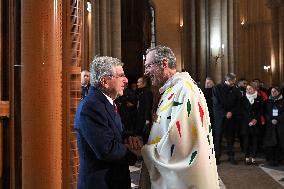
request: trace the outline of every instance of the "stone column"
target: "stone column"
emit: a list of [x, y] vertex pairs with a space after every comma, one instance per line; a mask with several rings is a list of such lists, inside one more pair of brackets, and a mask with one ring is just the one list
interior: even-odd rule
[[121, 59], [121, 1], [111, 1], [110, 8], [111, 15], [110, 20], [112, 22], [109, 22], [111, 27], [111, 30], [109, 34], [111, 38], [111, 56], [116, 57]]
[[21, 27], [21, 36], [22, 42], [21, 46], [22, 72], [21, 88], [22, 94], [22, 102], [21, 106], [22, 118], [22, 189], [29, 189], [39, 188], [44, 189], [57, 189], [62, 187], [62, 145], [61, 141], [62, 137], [62, 100], [61, 96], [62, 84], [61, 71], [62, 73], [62, 35], [61, 31], [62, 21], [62, 0], [56, 0], [52, 1], [44, 0], [40, 1], [28, 0], [22, 0]]
[[199, 13], [197, 16], [199, 19], [200, 24], [199, 25], [199, 35], [198, 33], [199, 39], [199, 63], [197, 66], [199, 71], [198, 72], [198, 79], [201, 83], [202, 87], [203, 86], [206, 76], [210, 76], [209, 72], [210, 64], [210, 57], [208, 57], [209, 53], [210, 46], [209, 45], [209, 37], [208, 28], [209, 30], [208, 21], [208, 0], [200, 0], [199, 3], [200, 3], [199, 7], [200, 7]]
[[210, 35], [209, 33], [210, 39], [210, 47], [212, 47], [210, 50], [211, 60], [210, 62], [212, 70], [210, 71], [216, 82], [218, 82], [222, 80], [222, 74], [223, 76], [222, 70], [222, 66], [220, 58], [216, 63], [213, 57], [218, 55], [219, 52], [221, 47], [221, 38], [222, 22], [221, 24], [222, 15], [221, 0], [211, 0], [209, 3], [209, 20], [210, 28], [209, 26]]
[[271, 29], [272, 42], [271, 57], [271, 62], [272, 80], [272, 84], [277, 84], [279, 81], [279, 8], [277, 7], [270, 7], [271, 9], [271, 22], [272, 20]]
[[279, 46], [279, 81], [281, 82], [280, 85], [282, 87], [284, 87], [284, 3], [282, 0], [282, 3], [280, 7], [279, 14]]
[[283, 76], [283, 61], [281, 64], [280, 60], [283, 59], [281, 52], [283, 47], [281, 43], [281, 39], [283, 42], [283, 18], [283, 14], [281, 10], [283, 11], [283, 2], [279, 0], [267, 0], [267, 7], [270, 8], [271, 12], [271, 39], [272, 43], [271, 56], [271, 74], [272, 84], [276, 84], [279, 85], [281, 80], [279, 79], [284, 77]]
[[229, 44], [228, 46], [229, 50], [228, 54], [229, 58], [229, 61], [231, 64], [233, 72], [237, 73], [239, 65], [238, 66], [239, 59], [239, 55], [238, 57], [239, 52], [240, 36], [240, 0], [229, 0], [229, 6], [231, 11], [230, 16], [230, 21], [228, 22], [231, 22], [230, 27], [229, 25], [230, 30], [233, 34], [229, 36]]
[[100, 44], [100, 53], [103, 55], [110, 55], [111, 51], [110, 42], [110, 26], [108, 22], [110, 17], [110, 10], [109, 12], [110, 7], [109, 7], [110, 5], [108, 0], [99, 0], [99, 24], [100, 36], [99, 40]]
[[236, 34], [235, 28], [234, 27], [234, 23], [238, 23], [236, 27], [238, 27], [239, 19], [236, 20], [234, 12], [234, 5], [235, 1], [233, 0], [229, 0], [227, 1], [228, 5], [228, 18], [226, 26], [227, 24], [227, 37], [228, 39], [226, 44], [224, 41], [225, 47], [225, 52], [224, 52], [227, 57], [228, 64], [228, 68], [230, 72], [234, 72], [235, 74], [235, 63], [234, 58], [235, 60], [234, 45], [234, 41]]
[[183, 51], [184, 53], [184, 67], [195, 80], [196, 78], [196, 39], [196, 29], [195, 31], [196, 25], [196, 6], [195, 1], [192, 1], [184, 0], [184, 11], [183, 16], [184, 14], [183, 20], [184, 26], [183, 24], [184, 42], [185, 40], [184, 47]]
[[99, 29], [99, 1], [94, 1], [94, 3], [92, 5], [92, 9], [91, 16], [92, 14], [91, 35], [91, 40], [90, 42], [92, 47], [91, 56], [93, 57], [98, 54], [99, 54], [100, 50], [100, 46], [99, 39], [100, 39], [99, 32], [98, 27]]
[[221, 49], [223, 56], [221, 60], [222, 74], [222, 76], [231, 71], [230, 66], [228, 60], [228, 46], [229, 28], [229, 24], [230, 22], [228, 20], [233, 17], [228, 17], [228, 12], [229, 14], [228, 8], [228, 4], [229, 4], [228, 0], [221, 0], [221, 46], [224, 45], [224, 48], [221, 47]]
[[96, 0], [98, 1], [94, 1], [95, 6], [94, 10], [95, 12], [91, 15], [95, 17], [92, 18], [93, 28], [92, 34], [94, 37], [91, 43], [95, 44], [92, 52], [95, 56], [97, 54], [111, 56], [118, 58], [121, 58], [121, 1], [100, 0]]

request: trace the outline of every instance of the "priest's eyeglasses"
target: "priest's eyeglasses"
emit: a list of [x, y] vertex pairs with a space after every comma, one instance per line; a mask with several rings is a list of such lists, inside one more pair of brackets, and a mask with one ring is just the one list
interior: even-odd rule
[[145, 69], [148, 69], [154, 66], [156, 63], [154, 60], [153, 62], [152, 62], [148, 64], [146, 64], [144, 65]]

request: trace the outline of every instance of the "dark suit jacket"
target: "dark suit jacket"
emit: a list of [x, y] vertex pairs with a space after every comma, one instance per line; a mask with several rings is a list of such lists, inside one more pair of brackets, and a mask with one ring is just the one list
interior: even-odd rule
[[150, 133], [150, 127], [145, 125], [146, 120], [149, 120], [151, 123], [152, 117], [153, 98], [153, 94], [151, 90], [145, 87], [144, 88], [138, 89], [138, 103], [136, 121], [135, 130], [136, 134], [137, 134], [143, 137], [143, 141], [144, 143], [147, 142], [148, 137]]
[[79, 104], [75, 117], [75, 126], [80, 162], [78, 182], [78, 189], [89, 189], [93, 188], [100, 189], [131, 189], [130, 184], [129, 165], [134, 164], [136, 160], [136, 156], [127, 149], [123, 143], [123, 131], [121, 121], [119, 115], [115, 112], [113, 107], [101, 91], [93, 87], [91, 87], [87, 96]]
[[214, 123], [213, 108], [213, 96], [212, 98], [213, 92], [212, 94], [213, 88], [204, 88], [203, 90], [204, 96], [206, 100], [207, 105], [209, 113], [211, 125], [215, 125], [212, 123]]
[[213, 87], [212, 95], [213, 99], [213, 111], [222, 113], [223, 115], [224, 116], [225, 116], [227, 112], [232, 112], [234, 117], [237, 114], [239, 114], [240, 107], [240, 103], [241, 95], [239, 91], [236, 87], [231, 87], [227, 86], [223, 81], [223, 83], [217, 84], [217, 85]]
[[81, 100], [87, 96], [90, 86], [90, 84], [89, 84], [85, 86], [81, 86]]
[[217, 134], [220, 134], [222, 131], [222, 127], [226, 113], [228, 112], [232, 112], [234, 120], [238, 114], [239, 116], [241, 95], [240, 93], [236, 87], [230, 87], [228, 86], [223, 82], [213, 87], [212, 95], [213, 99], [213, 104], [214, 124], [214, 129]]

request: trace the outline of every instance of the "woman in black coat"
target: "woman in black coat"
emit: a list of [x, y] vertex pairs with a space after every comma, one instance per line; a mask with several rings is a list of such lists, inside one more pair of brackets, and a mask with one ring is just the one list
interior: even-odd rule
[[[241, 131], [242, 136], [243, 140], [243, 144], [245, 156], [245, 164], [249, 165], [250, 164], [255, 164], [256, 162], [255, 157], [256, 159], [258, 136], [258, 121], [260, 117], [261, 113], [262, 101], [260, 97], [257, 94], [256, 86], [252, 83], [248, 85], [247, 84], [246, 93], [242, 98], [241, 105], [241, 107], [243, 115]], [[250, 155], [251, 157], [251, 162], [250, 159]]]
[[273, 166], [277, 166], [279, 161], [283, 160], [284, 138], [284, 101], [283, 97], [280, 92], [280, 88], [278, 87], [272, 87], [270, 96], [266, 106], [266, 112], [265, 110], [267, 122], [266, 133], [264, 141], [267, 151], [267, 157], [269, 161], [269, 165]]

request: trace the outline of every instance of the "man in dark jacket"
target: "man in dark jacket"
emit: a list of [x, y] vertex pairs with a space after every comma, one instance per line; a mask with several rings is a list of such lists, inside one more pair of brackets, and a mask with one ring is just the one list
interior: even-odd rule
[[153, 94], [151, 90], [151, 80], [148, 76], [143, 76], [138, 79], [137, 84], [138, 89], [137, 91], [137, 95], [138, 99], [137, 106], [136, 127], [135, 125], [136, 133], [141, 136], [142, 136], [144, 144], [145, 143], [146, 143], [148, 139], [148, 137], [150, 133], [150, 129], [152, 118], [153, 95]]
[[93, 61], [90, 68], [91, 80], [91, 86], [88, 94], [80, 103], [77, 110], [75, 118], [75, 125], [80, 161], [78, 184], [78, 189], [90, 189], [94, 188], [103, 189], [130, 189], [131, 187], [129, 168], [129, 165], [134, 164], [136, 160], [136, 155], [140, 155], [142, 144], [136, 137], [125, 137], [123, 127], [113, 101], [119, 96], [123, 95], [124, 89], [128, 81], [124, 74], [121, 61], [118, 59], [110, 57], [96, 57]]
[[238, 80], [238, 84], [237, 84], [236, 88], [239, 89], [240, 92], [242, 97], [246, 96], [246, 88], [248, 84], [248, 81], [244, 78], [242, 78]]
[[[213, 88], [215, 84], [214, 83], [213, 79], [211, 77], [207, 77], [205, 81], [205, 85], [203, 90], [204, 96], [206, 100], [207, 105], [209, 113], [211, 125], [213, 126], [214, 125], [214, 121], [213, 106], [213, 97], [212, 99], [213, 92]], [[213, 138], [215, 134], [215, 132], [214, 127], [212, 127], [213, 129]]]
[[[236, 125], [236, 134], [239, 139], [241, 150], [244, 151], [243, 138], [243, 136], [241, 132], [242, 124], [241, 124], [243, 121], [243, 116], [241, 111], [240, 114], [236, 115], [235, 114], [235, 119], [234, 119], [237, 124]], [[246, 88], [248, 84], [248, 81], [244, 78], [240, 78], [238, 81], [238, 85], [237, 83], [236, 87], [240, 93], [240, 97], [243, 98], [247, 97], [246, 96]]]
[[89, 71], [85, 70], [84, 69], [81, 73], [81, 100], [87, 96], [90, 86], [90, 75]]
[[124, 126], [126, 133], [133, 134], [135, 130], [136, 119], [137, 111], [137, 106], [136, 83], [133, 83], [125, 89], [123, 96], [120, 97], [115, 100], [115, 101], [118, 106], [118, 110], [121, 117], [122, 122]]
[[240, 94], [238, 90], [237, 90], [235, 86], [236, 80], [236, 75], [233, 73], [228, 73], [225, 77], [225, 81], [217, 85], [213, 89], [213, 102], [214, 124], [215, 134], [214, 141], [214, 145], [217, 165], [220, 163], [221, 149], [221, 143], [224, 130], [226, 136], [227, 142], [227, 150], [229, 157], [229, 161], [233, 164], [237, 164], [234, 158], [234, 153], [233, 149], [235, 133], [235, 129], [234, 120], [235, 116], [239, 113], [240, 98]]

